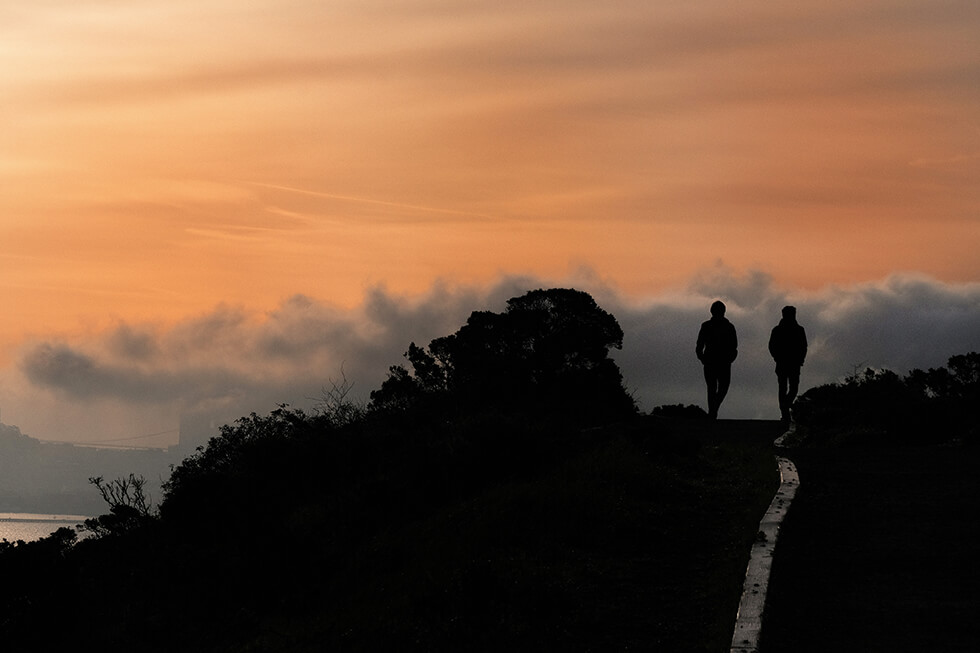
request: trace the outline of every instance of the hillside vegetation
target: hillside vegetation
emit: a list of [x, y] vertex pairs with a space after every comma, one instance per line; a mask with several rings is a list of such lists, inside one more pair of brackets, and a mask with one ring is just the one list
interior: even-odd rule
[[941, 443], [955, 441], [976, 443], [979, 435], [977, 413], [980, 402], [980, 353], [971, 352], [950, 357], [947, 366], [925, 370], [915, 369], [903, 376], [889, 370], [868, 369], [850, 376], [841, 383], [820, 386], [809, 390], [798, 399], [793, 411], [804, 445], [819, 446], [838, 444], [849, 446]]
[[[577, 290], [548, 290], [512, 300], [503, 314], [475, 313], [457, 333], [406, 352], [411, 369], [396, 365], [365, 407], [346, 401], [346, 386], [333, 388], [313, 415], [284, 406], [267, 415], [250, 415], [222, 428], [210, 442], [174, 468], [159, 506], [146, 505], [136, 477], [98, 481], [111, 510], [87, 523], [87, 538], [66, 529], [35, 543], [0, 543], [0, 638], [10, 650], [270, 651], [641, 650], [727, 651], [749, 549], [778, 481], [771, 443], [782, 432], [779, 423], [709, 421], [694, 407], [666, 407], [649, 416], [638, 415], [608, 354], [624, 337], [614, 318]], [[977, 386], [977, 354], [951, 358], [950, 367], [907, 376], [871, 372], [805, 393], [797, 410], [804, 448], [814, 449], [886, 442], [976, 440], [968, 410]], [[944, 428], [923, 432], [908, 427], [925, 414]], [[807, 540], [806, 524], [796, 520], [797, 537]]]
[[9, 547], [1, 554], [3, 641], [25, 644], [55, 620], [67, 646], [77, 638], [102, 650], [204, 651], [437, 650], [618, 650], [659, 646], [672, 650], [720, 650], [729, 640], [746, 560], [757, 522], [778, 482], [769, 447], [778, 426], [767, 422], [739, 432], [738, 425], [642, 418], [587, 431], [504, 417], [410, 426], [396, 421], [332, 428], [328, 419], [282, 408], [268, 416], [250, 416], [227, 428], [196, 458], [182, 465], [157, 515], [116, 508], [99, 537], [74, 543], [69, 530], [37, 543]]
[[546, 290], [511, 300], [504, 314], [475, 313], [457, 333], [407, 351], [411, 371], [397, 365], [366, 407], [346, 401], [346, 387], [333, 388], [314, 415], [284, 406], [268, 415], [251, 415], [223, 428], [208, 444], [173, 470], [159, 507], [146, 504], [138, 477], [96, 481], [111, 510], [87, 523], [87, 538], [66, 529], [35, 543], [0, 543], [0, 638], [13, 650], [79, 649], [160, 651], [607, 650], [661, 646], [671, 650], [719, 650], [727, 643], [755, 525], [777, 482], [768, 444], [776, 434], [772, 423], [731, 425], [638, 415], [609, 353], [624, 337], [615, 319], [577, 290]]

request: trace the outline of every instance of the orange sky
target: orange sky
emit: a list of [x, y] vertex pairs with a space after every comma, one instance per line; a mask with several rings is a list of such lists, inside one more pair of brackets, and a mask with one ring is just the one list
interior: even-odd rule
[[119, 319], [175, 321], [225, 302], [265, 309], [297, 292], [351, 307], [376, 283], [400, 292], [421, 293], [436, 280], [487, 283], [503, 273], [529, 273], [559, 278], [584, 265], [636, 298], [677, 287], [720, 259], [736, 270], [763, 269], [784, 285], [808, 287], [881, 278], [894, 271], [911, 269], [947, 281], [980, 281], [980, 4], [931, 0], [762, 2], [407, 0], [109, 2], [53, 0], [0, 7], [0, 338], [0, 361], [30, 334], [73, 333]]

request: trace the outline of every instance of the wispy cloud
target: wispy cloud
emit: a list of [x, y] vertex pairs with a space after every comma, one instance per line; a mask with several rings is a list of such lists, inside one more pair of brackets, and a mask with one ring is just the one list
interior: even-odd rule
[[495, 220], [492, 216], [475, 212], [435, 206], [424, 206], [401, 202], [365, 197], [359, 197], [298, 188], [265, 182], [243, 182], [258, 187], [330, 200], [335, 200], [346, 203], [365, 204], [411, 211], [415, 213], [417, 219], [427, 221], [435, 219], [435, 216], [449, 216]]
[[908, 164], [915, 167], [934, 168], [943, 168], [957, 166], [964, 164], [972, 164], [980, 160], [980, 153], [972, 153], [968, 154], [962, 154], [939, 158], [917, 158]]

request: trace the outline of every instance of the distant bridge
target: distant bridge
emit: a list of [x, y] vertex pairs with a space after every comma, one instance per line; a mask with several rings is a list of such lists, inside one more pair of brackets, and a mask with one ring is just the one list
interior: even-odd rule
[[179, 427], [162, 431], [135, 436], [102, 440], [86, 441], [40, 440], [42, 442], [54, 444], [64, 444], [82, 447], [105, 448], [140, 450], [165, 450], [169, 447], [155, 447], [121, 444], [121, 443], [147, 439], [164, 435], [175, 433], [179, 433]]

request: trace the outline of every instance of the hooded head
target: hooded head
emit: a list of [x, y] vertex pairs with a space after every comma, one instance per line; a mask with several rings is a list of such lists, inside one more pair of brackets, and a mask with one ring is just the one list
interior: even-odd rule
[[782, 310], [782, 318], [788, 320], [795, 321], [796, 317], [796, 308], [793, 306], [785, 306]]
[[710, 308], [710, 312], [713, 317], [723, 317], [726, 311], [726, 307], [724, 303], [720, 301], [715, 301]]

